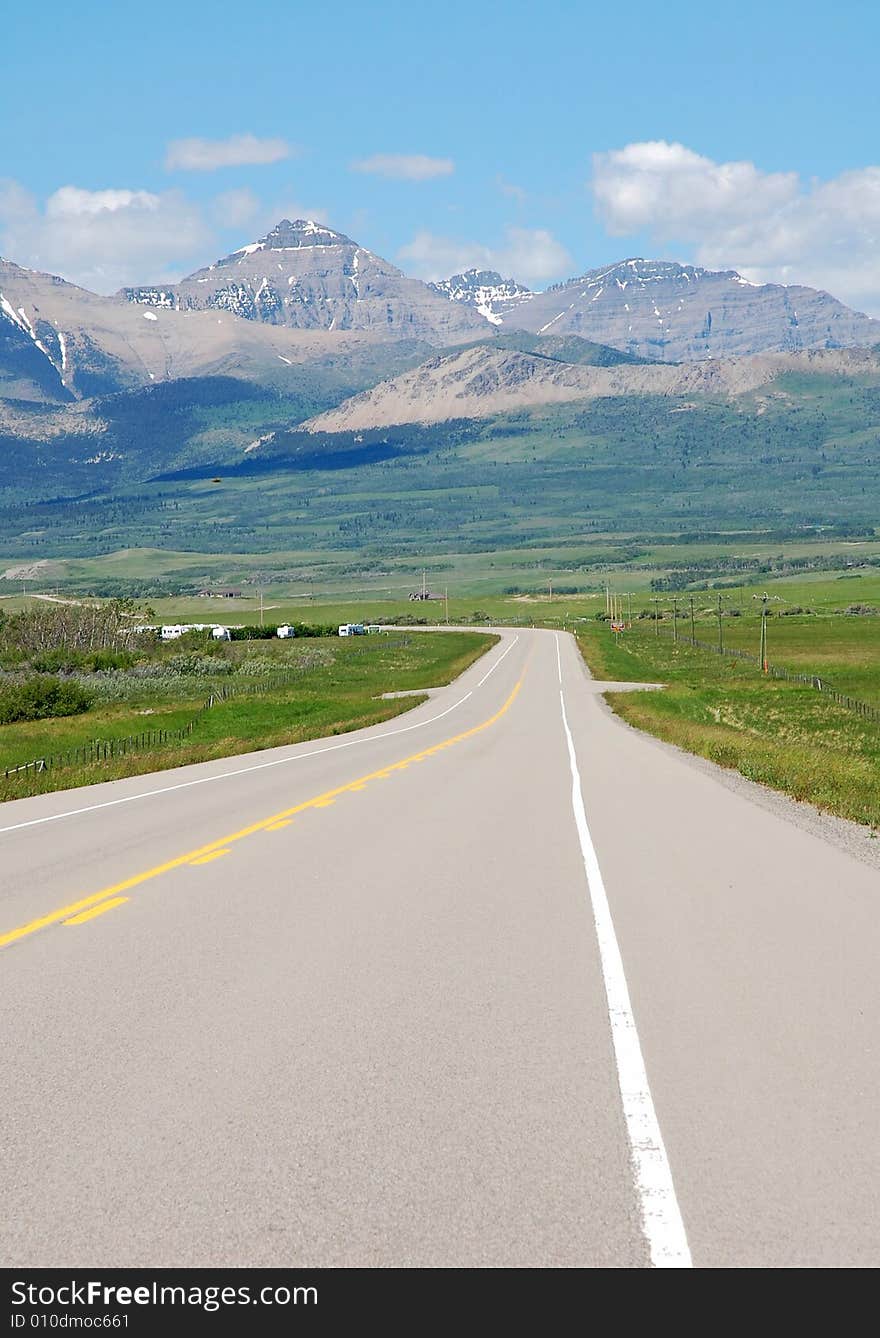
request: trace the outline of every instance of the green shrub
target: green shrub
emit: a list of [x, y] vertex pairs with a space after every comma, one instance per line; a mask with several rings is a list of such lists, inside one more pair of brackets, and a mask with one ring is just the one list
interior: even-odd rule
[[135, 662], [136, 657], [132, 652], [107, 650], [79, 651], [59, 648], [42, 651], [31, 657], [30, 664], [33, 670], [39, 673], [105, 672], [130, 668]]
[[87, 711], [92, 703], [92, 697], [80, 684], [48, 676], [36, 676], [0, 687], [0, 725], [23, 721], [27, 721], [74, 715]]
[[[255, 640], [270, 640], [276, 637], [277, 629], [277, 624], [267, 624], [263, 626], [253, 625], [234, 626], [229, 629], [232, 641]], [[338, 632], [338, 625], [326, 624], [312, 624], [297, 622], [292, 624], [297, 638], [310, 638], [336, 636]]]
[[241, 676], [256, 677], [261, 677], [282, 672], [289, 668], [288, 664], [279, 657], [273, 657], [265, 655], [254, 655], [246, 657], [239, 665], [237, 671]]
[[162, 667], [165, 673], [187, 677], [193, 676], [202, 677], [211, 677], [221, 675], [228, 675], [234, 672], [235, 665], [229, 660], [217, 655], [201, 655], [194, 653], [173, 655]]

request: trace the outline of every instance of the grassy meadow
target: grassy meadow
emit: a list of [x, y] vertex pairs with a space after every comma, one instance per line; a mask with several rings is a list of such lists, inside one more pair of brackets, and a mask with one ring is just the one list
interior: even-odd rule
[[[383, 692], [416, 691], [448, 683], [489, 648], [495, 638], [477, 633], [455, 632], [432, 637], [389, 633], [354, 639], [312, 639], [290, 642], [257, 641], [205, 646], [203, 657], [192, 656], [199, 672], [166, 673], [145, 679], [129, 671], [78, 677], [95, 698], [86, 714], [0, 725], [0, 800], [128, 776], [344, 732], [381, 722], [417, 706], [423, 695], [383, 701]], [[34, 759], [85, 747], [95, 740], [118, 740], [149, 730], [178, 729], [195, 719], [193, 733], [182, 742], [171, 741], [107, 760], [63, 766], [4, 779], [2, 771]], [[237, 688], [238, 694], [205, 710], [200, 709], [214, 687]], [[181, 658], [179, 641], [161, 649], [169, 666]], [[280, 675], [290, 678], [279, 686]]]
[[[880, 827], [880, 724], [848, 711], [815, 689], [763, 675], [754, 663], [691, 646], [689, 620], [679, 627], [679, 640], [673, 642], [669, 620], [657, 627], [644, 620], [616, 635], [606, 623], [594, 620], [578, 625], [578, 641], [593, 675], [609, 680], [664, 682], [664, 692], [608, 695], [609, 704], [626, 722], [754, 780], [834, 814], [875, 829]], [[771, 662], [803, 672], [818, 672], [839, 690], [880, 706], [880, 619], [846, 616], [792, 617], [769, 619], [768, 644]], [[757, 653], [759, 632], [757, 616], [723, 617], [724, 644]], [[710, 639], [713, 625], [702, 618], [696, 625], [697, 639]]]
[[[880, 707], [880, 541], [829, 536], [783, 540], [751, 533], [668, 542], [592, 536], [579, 558], [564, 547], [485, 554], [451, 554], [425, 559], [428, 587], [441, 597], [424, 602], [407, 597], [421, 585], [422, 562], [411, 558], [372, 564], [362, 557], [354, 571], [312, 570], [308, 583], [289, 575], [305, 555], [291, 554], [289, 567], [276, 554], [247, 557], [125, 549], [102, 558], [58, 560], [30, 570], [33, 590], [89, 603], [88, 589], [108, 577], [184, 584], [187, 589], [149, 599], [152, 621], [215, 621], [233, 625], [258, 622], [261, 589], [266, 623], [414, 622], [438, 625], [448, 620], [462, 626], [549, 626], [575, 631], [592, 672], [608, 677], [667, 682], [666, 692], [613, 698], [614, 708], [631, 723], [764, 783], [869, 826], [880, 826], [879, 726], [845, 710], [812, 689], [763, 677], [747, 657], [759, 654], [761, 596], [768, 594], [768, 647], [771, 664], [819, 677], [841, 692]], [[433, 661], [441, 643], [413, 635], [402, 660], [389, 661], [378, 640], [310, 642], [313, 657], [331, 646], [333, 664], [313, 663], [293, 694], [283, 691], [234, 701], [207, 713], [186, 750], [134, 756], [127, 765], [142, 770], [347, 728], [386, 718], [411, 703], [375, 701], [378, 692], [447, 681], [473, 651], [443, 637], [442, 664]], [[79, 745], [94, 736], [113, 737], [152, 727], [179, 728], [211, 686], [203, 680], [161, 697], [104, 703], [98, 715], [0, 728], [0, 767], [41, 755], [55, 733]], [[306, 654], [306, 643], [233, 643], [222, 652], [235, 655]], [[10, 578], [0, 582], [0, 611], [33, 608], [38, 601]], [[608, 587], [633, 625], [616, 642], [603, 619]], [[717, 645], [719, 599], [724, 646], [745, 656], [717, 656], [689, 645], [692, 600], [695, 637]], [[202, 583], [214, 589], [222, 574], [242, 591], [236, 599], [202, 598], [195, 593]], [[696, 575], [702, 579], [680, 589], [681, 580]]]

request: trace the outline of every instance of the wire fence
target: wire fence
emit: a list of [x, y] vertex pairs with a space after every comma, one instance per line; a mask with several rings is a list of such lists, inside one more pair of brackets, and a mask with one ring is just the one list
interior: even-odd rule
[[843, 708], [875, 722], [880, 722], [880, 709], [839, 691], [819, 675], [796, 672], [785, 667], [768, 664], [765, 669], [759, 656], [736, 647], [721, 646], [716, 643], [708, 642], [689, 636], [676, 635], [671, 629], [655, 626], [655, 633], [684, 644], [755, 665], [758, 670], [773, 678], [792, 682], [813, 688]]
[[[263, 676], [251, 683], [230, 685], [224, 684], [213, 689], [194, 717], [181, 727], [169, 729], [148, 729], [134, 734], [102, 740], [97, 739], [62, 752], [47, 755], [4, 770], [3, 779], [23, 778], [62, 767], [92, 765], [171, 744], [179, 744], [191, 736], [206, 711], [237, 696], [250, 696], [269, 693], [299, 681], [305, 669], [313, 666], [303, 667]], [[387, 648], [410, 645], [409, 637], [383, 637], [379, 644]], [[347, 657], [359, 656], [367, 651], [368, 644], [361, 644], [346, 650]]]
[[171, 743], [178, 743], [191, 736], [204, 712], [235, 696], [270, 691], [293, 680], [293, 675], [284, 675], [284, 681], [262, 679], [259, 683], [230, 686], [224, 685], [213, 689], [195, 716], [183, 726], [169, 729], [149, 729], [134, 734], [101, 740], [97, 739], [62, 752], [47, 755], [4, 770], [4, 779], [44, 772], [60, 767], [89, 765], [148, 750]]

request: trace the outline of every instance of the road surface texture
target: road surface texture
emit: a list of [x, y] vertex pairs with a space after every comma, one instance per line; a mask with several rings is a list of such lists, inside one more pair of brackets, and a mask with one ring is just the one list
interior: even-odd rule
[[547, 631], [510, 632], [460, 679], [402, 718], [355, 734], [7, 804], [0, 809], [0, 955], [4, 1046], [0, 1262], [9, 1265], [855, 1266], [880, 1264], [880, 1060], [877, 956], [880, 874], [736, 792], [681, 756], [624, 726], [606, 711], [570, 637]]

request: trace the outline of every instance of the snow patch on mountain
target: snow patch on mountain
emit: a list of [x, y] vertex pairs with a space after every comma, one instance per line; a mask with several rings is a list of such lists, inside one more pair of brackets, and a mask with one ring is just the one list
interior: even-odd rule
[[428, 284], [433, 291], [451, 301], [463, 303], [474, 308], [494, 325], [502, 324], [505, 312], [518, 302], [532, 296], [531, 291], [511, 278], [504, 279], [498, 272], [472, 268], [445, 280]]

